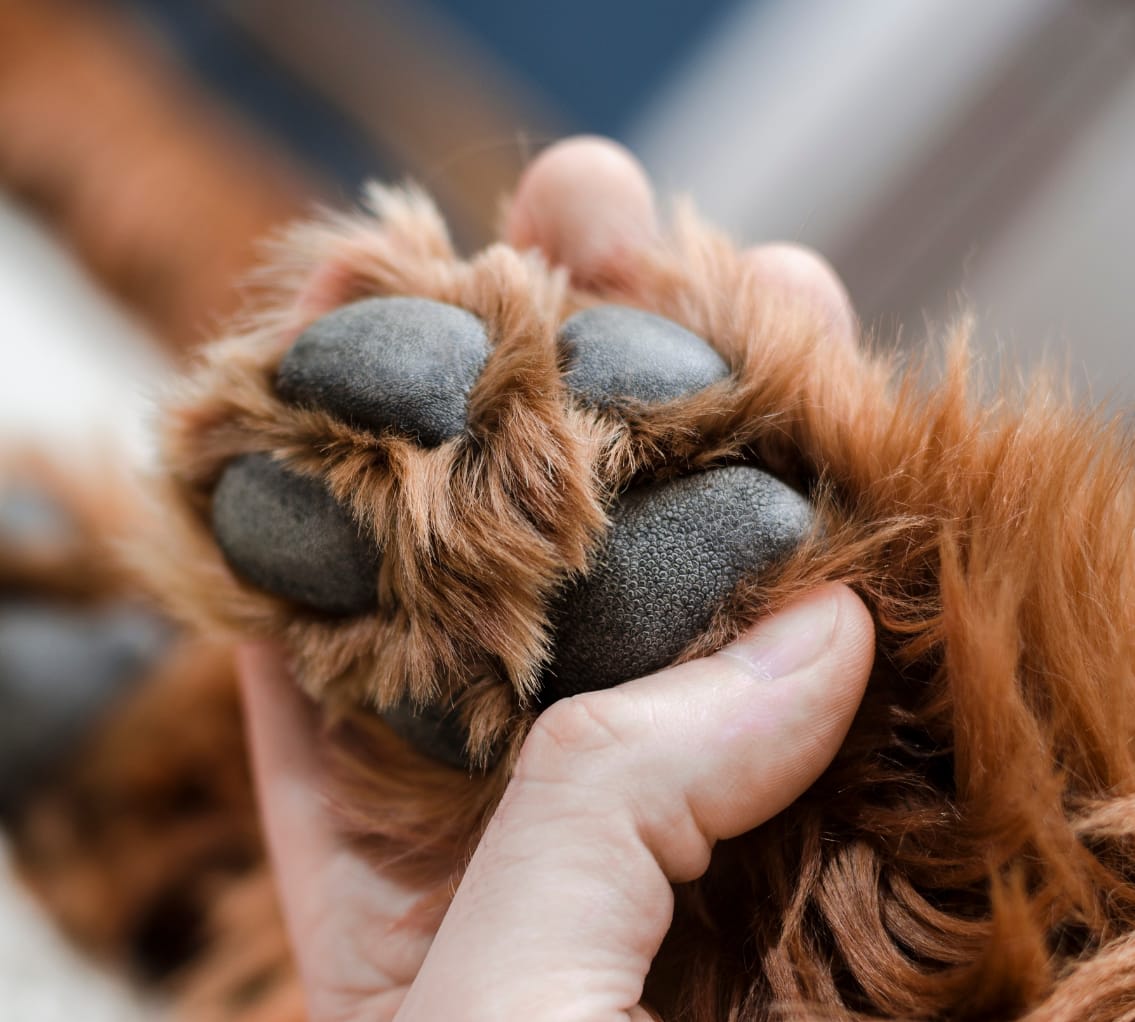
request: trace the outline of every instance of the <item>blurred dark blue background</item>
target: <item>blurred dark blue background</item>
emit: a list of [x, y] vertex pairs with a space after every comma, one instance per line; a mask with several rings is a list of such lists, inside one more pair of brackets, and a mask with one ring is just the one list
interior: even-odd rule
[[[625, 140], [649, 102], [738, 0], [576, 0], [572, 3], [527, 3], [522, 0], [438, 0], [406, 6], [374, 0], [321, 0], [308, 8], [322, 22], [343, 19], [361, 30], [381, 34], [387, 24], [410, 18], [419, 26], [419, 42], [428, 47], [431, 33], [458, 33], [505, 71], [514, 90], [538, 96], [540, 105], [560, 131], [600, 133]], [[318, 85], [298, 76], [261, 38], [262, 16], [272, 18], [270, 6], [211, 0], [124, 0], [156, 29], [203, 81], [351, 191], [366, 177], [400, 172], [397, 161], [320, 93]], [[538, 121], [517, 125], [518, 131], [540, 134], [546, 126]]]

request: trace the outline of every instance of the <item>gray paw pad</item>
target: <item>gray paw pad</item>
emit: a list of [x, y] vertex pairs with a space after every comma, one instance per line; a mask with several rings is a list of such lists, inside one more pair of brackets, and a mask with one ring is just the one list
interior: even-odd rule
[[661, 403], [692, 394], [727, 377], [730, 371], [723, 359], [701, 338], [672, 321], [642, 310], [616, 305], [602, 305], [576, 313], [562, 325], [560, 339], [568, 359], [567, 385], [577, 395], [594, 404], [602, 404], [614, 398], [630, 398], [651, 403]]
[[78, 608], [23, 602], [0, 604], [0, 806], [14, 805], [43, 774], [68, 756], [94, 720], [160, 656], [173, 633], [168, 623], [137, 607], [121, 605], [92, 608]]
[[343, 615], [361, 613], [374, 607], [377, 600], [377, 571], [380, 555], [375, 545], [363, 537], [356, 522], [318, 480], [292, 472], [266, 454], [250, 454], [228, 463], [213, 494], [212, 525], [217, 542], [233, 570], [248, 582], [273, 593], [328, 614]]
[[544, 680], [544, 703], [577, 693], [612, 686], [666, 666], [708, 626], [716, 608], [742, 578], [758, 573], [789, 553], [812, 527], [812, 512], [806, 499], [764, 471], [748, 466], [728, 466], [669, 481], [648, 484], [628, 491], [613, 510], [611, 530], [591, 572], [563, 594], [554, 614], [554, 655]]
[[55, 503], [49, 495], [30, 485], [18, 483], [16, 485], [0, 487], [0, 542], [20, 546], [27, 544], [57, 544], [75, 538], [75, 525], [64, 508]]
[[417, 708], [406, 700], [396, 706], [382, 713], [382, 717], [395, 733], [421, 753], [455, 768], [465, 770], [469, 765], [465, 754], [466, 738], [465, 731], [454, 711], [445, 712], [436, 707]]
[[357, 426], [378, 431], [392, 429], [409, 435], [425, 446], [435, 446], [465, 431], [468, 394], [488, 358], [489, 346], [483, 323], [469, 312], [451, 305], [415, 297], [382, 297], [361, 300], [342, 307], [316, 321], [302, 333], [279, 366], [275, 385], [281, 398], [295, 405], [321, 409]]

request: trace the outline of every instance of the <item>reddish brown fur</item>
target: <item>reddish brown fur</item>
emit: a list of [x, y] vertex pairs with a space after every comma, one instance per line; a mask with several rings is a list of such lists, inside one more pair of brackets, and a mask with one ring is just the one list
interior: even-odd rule
[[[755, 288], [733, 246], [683, 214], [671, 241], [598, 296], [638, 304], [679, 321], [709, 339], [735, 370], [730, 383], [659, 409], [596, 413], [570, 404], [555, 372], [554, 329], [570, 311], [592, 301], [534, 258], [497, 246], [468, 263], [455, 260], [436, 215], [421, 196], [374, 193], [380, 218], [335, 219], [294, 233], [285, 252], [275, 311], [211, 351], [171, 408], [158, 540], [140, 560], [179, 612], [208, 630], [284, 637], [309, 691], [329, 705], [345, 822], [377, 860], [432, 886], [441, 906], [496, 802], [533, 714], [528, 698], [546, 646], [544, 600], [594, 549], [607, 499], [634, 478], [738, 460], [760, 462], [812, 489], [825, 527], [775, 575], [740, 587], [687, 657], [721, 645], [745, 624], [826, 578], [847, 581], [865, 598], [878, 626], [877, 658], [866, 698], [837, 761], [801, 800], [763, 828], [718, 847], [706, 877], [679, 890], [675, 923], [648, 982], [648, 999], [668, 1020], [1024, 1018], [1036, 1022], [1135, 1018], [1135, 725], [1131, 446], [1120, 426], [1077, 411], [1043, 382], [982, 409], [972, 393], [965, 332], [952, 339], [943, 377], [830, 346], [815, 317]], [[421, 294], [465, 306], [485, 319], [497, 348], [472, 398], [473, 457], [462, 440], [427, 453], [281, 404], [271, 392], [272, 370], [303, 324], [353, 296], [388, 293]], [[321, 475], [386, 547], [379, 615], [345, 624], [316, 619], [233, 578], [209, 537], [208, 493], [226, 459], [248, 450], [271, 450], [301, 471]], [[199, 1017], [295, 1018], [282, 941], [266, 937], [255, 969], [225, 951], [270, 926], [271, 909], [240, 908], [236, 892], [223, 937], [190, 988]], [[384, 703], [460, 695], [475, 754], [504, 753], [486, 774], [466, 777], [416, 755], [356, 702]], [[244, 896], [267, 907], [268, 888], [249, 883]], [[254, 976], [267, 976], [265, 997], [248, 999]]]
[[8, 537], [0, 529], [0, 596], [35, 592], [46, 599], [87, 603], [120, 597], [138, 585], [123, 566], [113, 547], [112, 533], [128, 533], [139, 524], [137, 489], [125, 468], [106, 457], [89, 459], [84, 470], [66, 470], [43, 451], [23, 448], [0, 453], [0, 477], [4, 490], [39, 494], [62, 511], [58, 529], [51, 525], [41, 533]]

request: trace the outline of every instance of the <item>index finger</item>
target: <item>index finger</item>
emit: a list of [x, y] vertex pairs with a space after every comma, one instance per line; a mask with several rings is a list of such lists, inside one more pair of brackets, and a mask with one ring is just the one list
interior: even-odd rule
[[365, 1002], [374, 1019], [392, 1017], [408, 984], [417, 973], [433, 932], [419, 923], [409, 928], [403, 924], [422, 894], [384, 875], [342, 834], [335, 811], [325, 795], [326, 778], [319, 753], [321, 740], [315, 713], [295, 684], [280, 653], [272, 646], [248, 645], [237, 653], [252, 762], [264, 829], [284, 918], [312, 1017], [350, 1017]]

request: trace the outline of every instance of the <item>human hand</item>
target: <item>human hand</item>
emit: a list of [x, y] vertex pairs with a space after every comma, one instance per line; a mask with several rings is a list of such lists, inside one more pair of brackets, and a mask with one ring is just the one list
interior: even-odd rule
[[243, 651], [241, 671], [262, 811], [284, 910], [313, 1021], [322, 1022], [387, 1019], [649, 1019], [639, 1002], [646, 973], [670, 923], [673, 905], [670, 884], [693, 880], [706, 869], [714, 842], [754, 828], [790, 803], [821, 773], [838, 748], [859, 702], [872, 659], [872, 626], [864, 606], [848, 589], [828, 585], [760, 625], [719, 653], [612, 689], [563, 700], [544, 712], [524, 745], [516, 772], [435, 938], [404, 921], [418, 894], [375, 872], [337, 833], [320, 788], [309, 709], [272, 651], [253, 646]]
[[[310, 713], [275, 652], [259, 646], [242, 651], [241, 664], [253, 759], [269, 846], [311, 1016], [317, 1022], [361, 1019], [648, 1018], [640, 1002], [644, 977], [671, 921], [672, 884], [701, 875], [714, 842], [755, 827], [791, 802], [823, 771], [849, 726], [871, 665], [872, 627], [864, 607], [847, 589], [829, 585], [759, 625], [735, 644], [713, 656], [611, 689], [564, 700], [543, 714], [523, 748], [517, 770], [435, 938], [408, 919], [420, 894], [378, 874], [338, 834], [324, 801]], [[600, 278], [654, 233], [652, 196], [636, 167], [617, 148], [583, 139], [556, 147], [529, 169], [505, 228], [513, 245], [540, 247], [583, 281]], [[833, 344], [852, 343], [852, 321], [843, 292], [823, 263], [801, 251], [774, 245], [749, 253], [758, 281], [802, 293], [831, 315]]]

